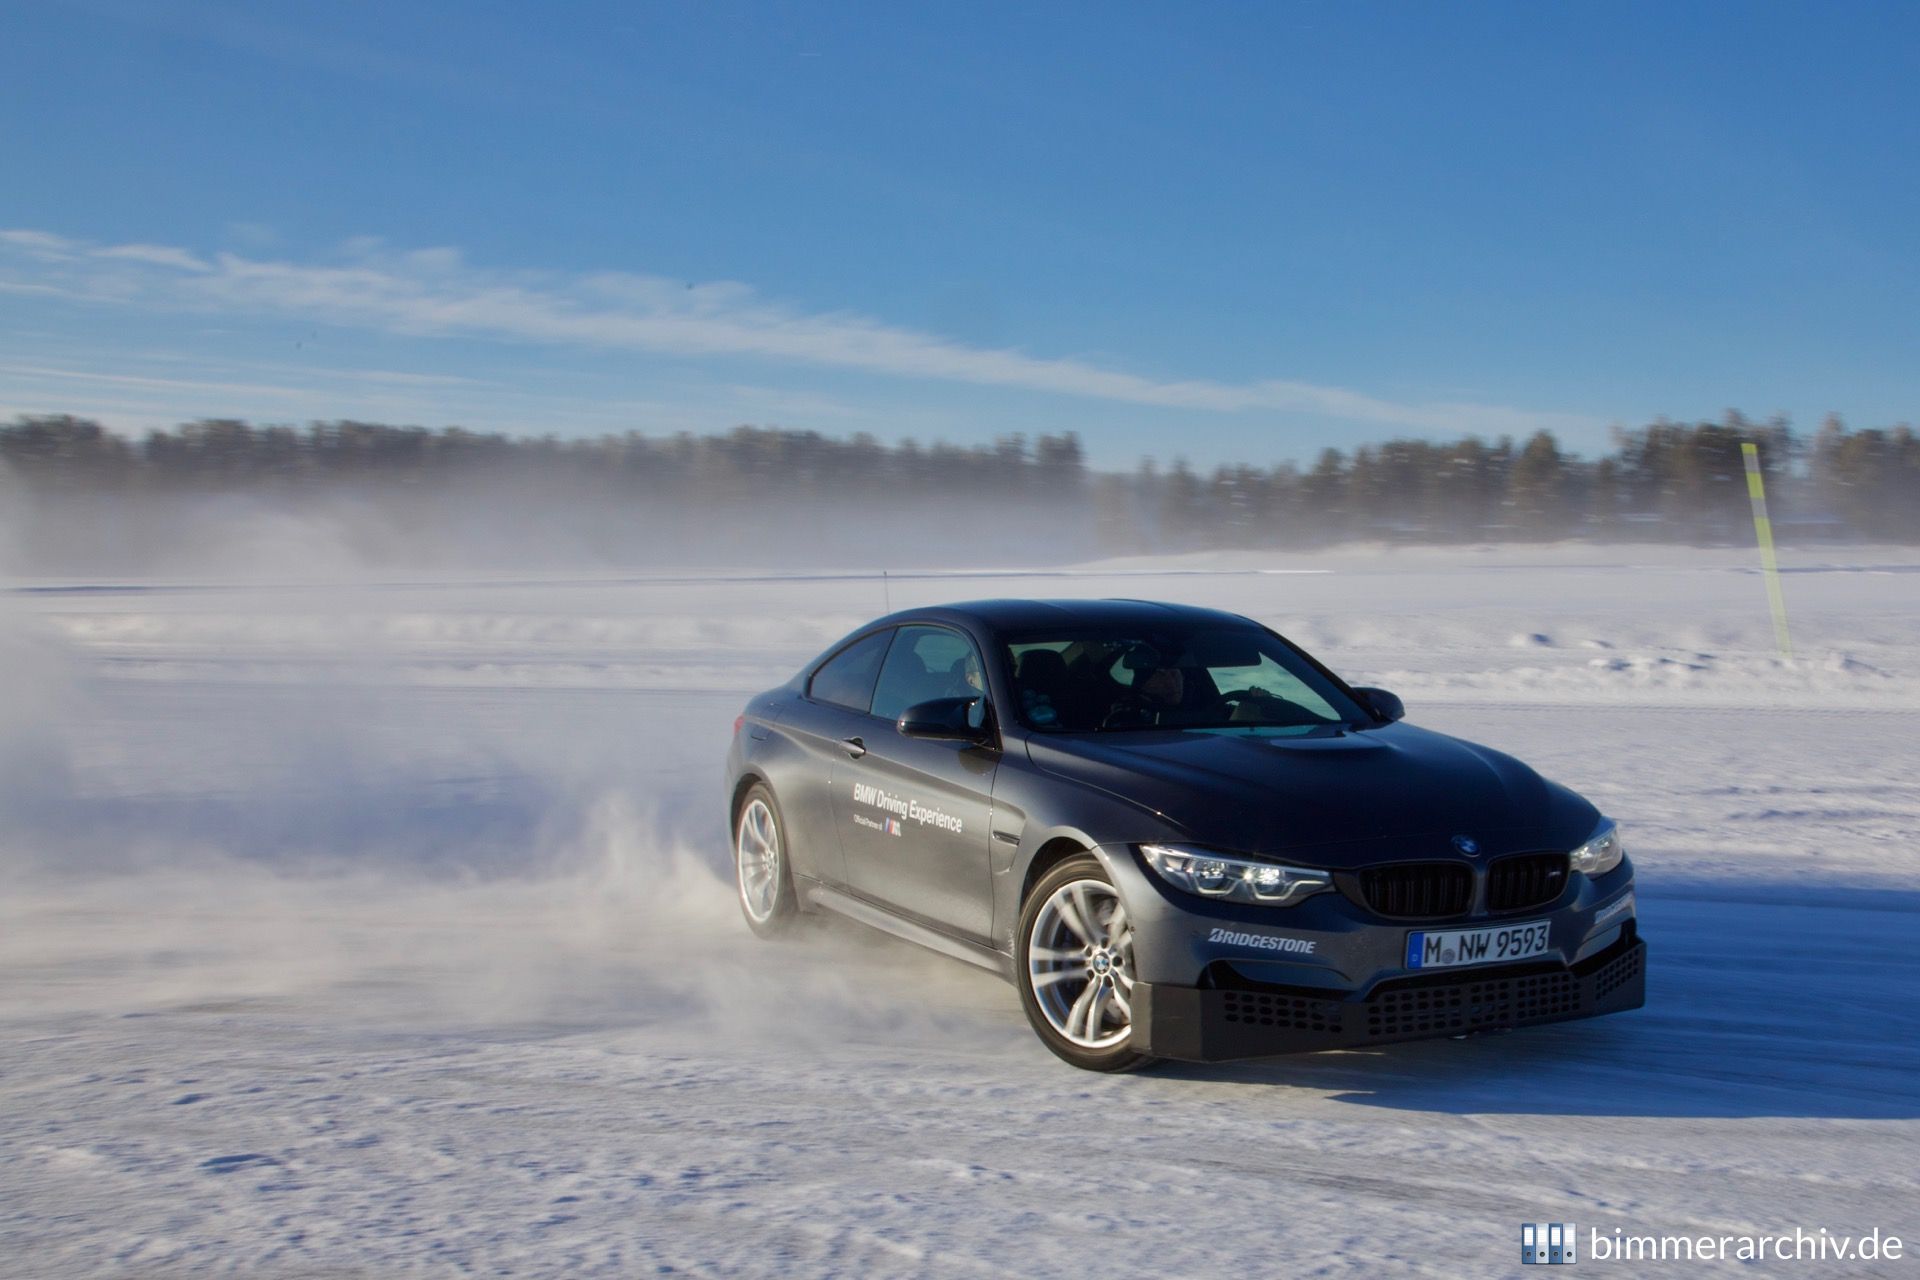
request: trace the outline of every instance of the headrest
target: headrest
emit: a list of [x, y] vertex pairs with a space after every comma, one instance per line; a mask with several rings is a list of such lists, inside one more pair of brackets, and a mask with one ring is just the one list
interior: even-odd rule
[[1055, 650], [1043, 648], [1029, 649], [1021, 655], [1016, 675], [1021, 682], [1031, 684], [1065, 677], [1067, 668], [1063, 655]]

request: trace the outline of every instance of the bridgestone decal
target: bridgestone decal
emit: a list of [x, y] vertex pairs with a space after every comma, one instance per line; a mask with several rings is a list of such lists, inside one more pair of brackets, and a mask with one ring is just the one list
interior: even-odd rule
[[1316, 950], [1317, 940], [1236, 931], [1220, 928], [1213, 928], [1208, 938], [1209, 942], [1226, 944], [1287, 953], [1311, 954]]

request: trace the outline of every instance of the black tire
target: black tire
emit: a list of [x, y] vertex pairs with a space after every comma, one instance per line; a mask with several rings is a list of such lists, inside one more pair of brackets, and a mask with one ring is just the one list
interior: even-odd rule
[[[1119, 897], [1101, 863], [1090, 854], [1079, 854], [1054, 866], [1036, 883], [1023, 903], [1015, 940], [1015, 976], [1024, 1012], [1042, 1043], [1059, 1058], [1081, 1069], [1112, 1073], [1136, 1069], [1154, 1060], [1131, 1049], [1131, 1010], [1127, 1009], [1127, 1027], [1122, 1035], [1112, 995], [1094, 995], [1092, 1014], [1104, 1036], [1090, 1031], [1079, 1038], [1090, 1043], [1078, 1043], [1054, 1023], [1063, 1014], [1062, 1003], [1104, 979], [1108, 993], [1122, 990], [1123, 969], [1132, 967], [1130, 941], [1118, 963], [1111, 955], [1101, 972], [1112, 975], [1101, 979], [1093, 976], [1094, 957], [1088, 956], [1088, 977], [1082, 978], [1072, 972], [1078, 962], [1041, 957], [1041, 966], [1054, 965], [1060, 979], [1044, 983], [1049, 995], [1038, 992], [1034, 965], [1035, 931], [1056, 895], [1078, 884], [1087, 898], [1103, 904], [1109, 897], [1117, 907]], [[1114, 913], [1095, 907], [1105, 920], [1111, 920]], [[1057, 927], [1049, 916], [1048, 930]]]
[[[733, 863], [737, 897], [750, 930], [762, 938], [778, 937], [791, 929], [798, 912], [797, 896], [792, 882], [785, 825], [775, 796], [765, 784], [756, 783], [743, 794], [733, 817]], [[771, 856], [766, 852], [770, 834]], [[763, 877], [771, 877], [770, 886]]]

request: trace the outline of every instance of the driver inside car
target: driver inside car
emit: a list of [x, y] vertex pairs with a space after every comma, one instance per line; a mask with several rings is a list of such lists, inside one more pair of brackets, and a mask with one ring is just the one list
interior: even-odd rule
[[1203, 670], [1189, 671], [1177, 664], [1141, 665], [1136, 671], [1133, 684], [1125, 689], [1109, 710], [1103, 722], [1104, 727], [1187, 724], [1219, 717], [1218, 696], [1210, 690], [1211, 680]]

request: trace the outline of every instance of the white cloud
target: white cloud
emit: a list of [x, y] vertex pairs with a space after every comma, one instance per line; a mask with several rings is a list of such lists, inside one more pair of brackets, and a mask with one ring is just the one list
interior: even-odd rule
[[26, 229], [0, 229], [0, 245], [20, 253], [41, 258], [61, 258], [69, 256], [79, 247], [74, 242], [48, 232]]
[[264, 397], [290, 399], [305, 394], [305, 389], [252, 382], [217, 381], [152, 377], [109, 373], [93, 370], [74, 370], [43, 366], [0, 364], [0, 374], [20, 379], [66, 381], [150, 390], [209, 392], [227, 397], [244, 396], [248, 398]]
[[955, 382], [1190, 411], [1304, 414], [1389, 427], [1438, 432], [1520, 432], [1536, 428], [1587, 429], [1599, 424], [1586, 416], [1459, 402], [1401, 403], [1349, 389], [1281, 379], [1236, 382], [1155, 379], [1073, 358], [1035, 356], [1015, 349], [978, 347], [846, 312], [808, 312], [763, 299], [749, 286], [735, 282], [696, 284], [624, 272], [569, 274], [477, 270], [452, 247], [395, 253], [375, 237], [351, 241], [342, 262], [275, 261], [223, 252], [208, 262], [184, 249], [144, 244], [96, 247], [38, 230], [0, 231], [0, 289], [50, 291], [78, 299], [225, 314], [271, 315], [409, 335], [475, 337], [565, 346], [631, 350], [685, 357], [748, 357], [906, 378]]
[[203, 272], [211, 269], [205, 261], [185, 250], [173, 247], [142, 244], [127, 244], [94, 250], [92, 256], [103, 259], [128, 261], [198, 272]]
[[[364, 388], [411, 388], [438, 389], [485, 385], [467, 378], [355, 369], [282, 369], [295, 376], [284, 382], [244, 381], [218, 377], [196, 378], [155, 376], [41, 364], [0, 363], [0, 376], [54, 383], [79, 383], [158, 390], [210, 393], [229, 399], [256, 400], [260, 398], [288, 400], [312, 400], [318, 390]], [[272, 371], [275, 366], [258, 366]]]

